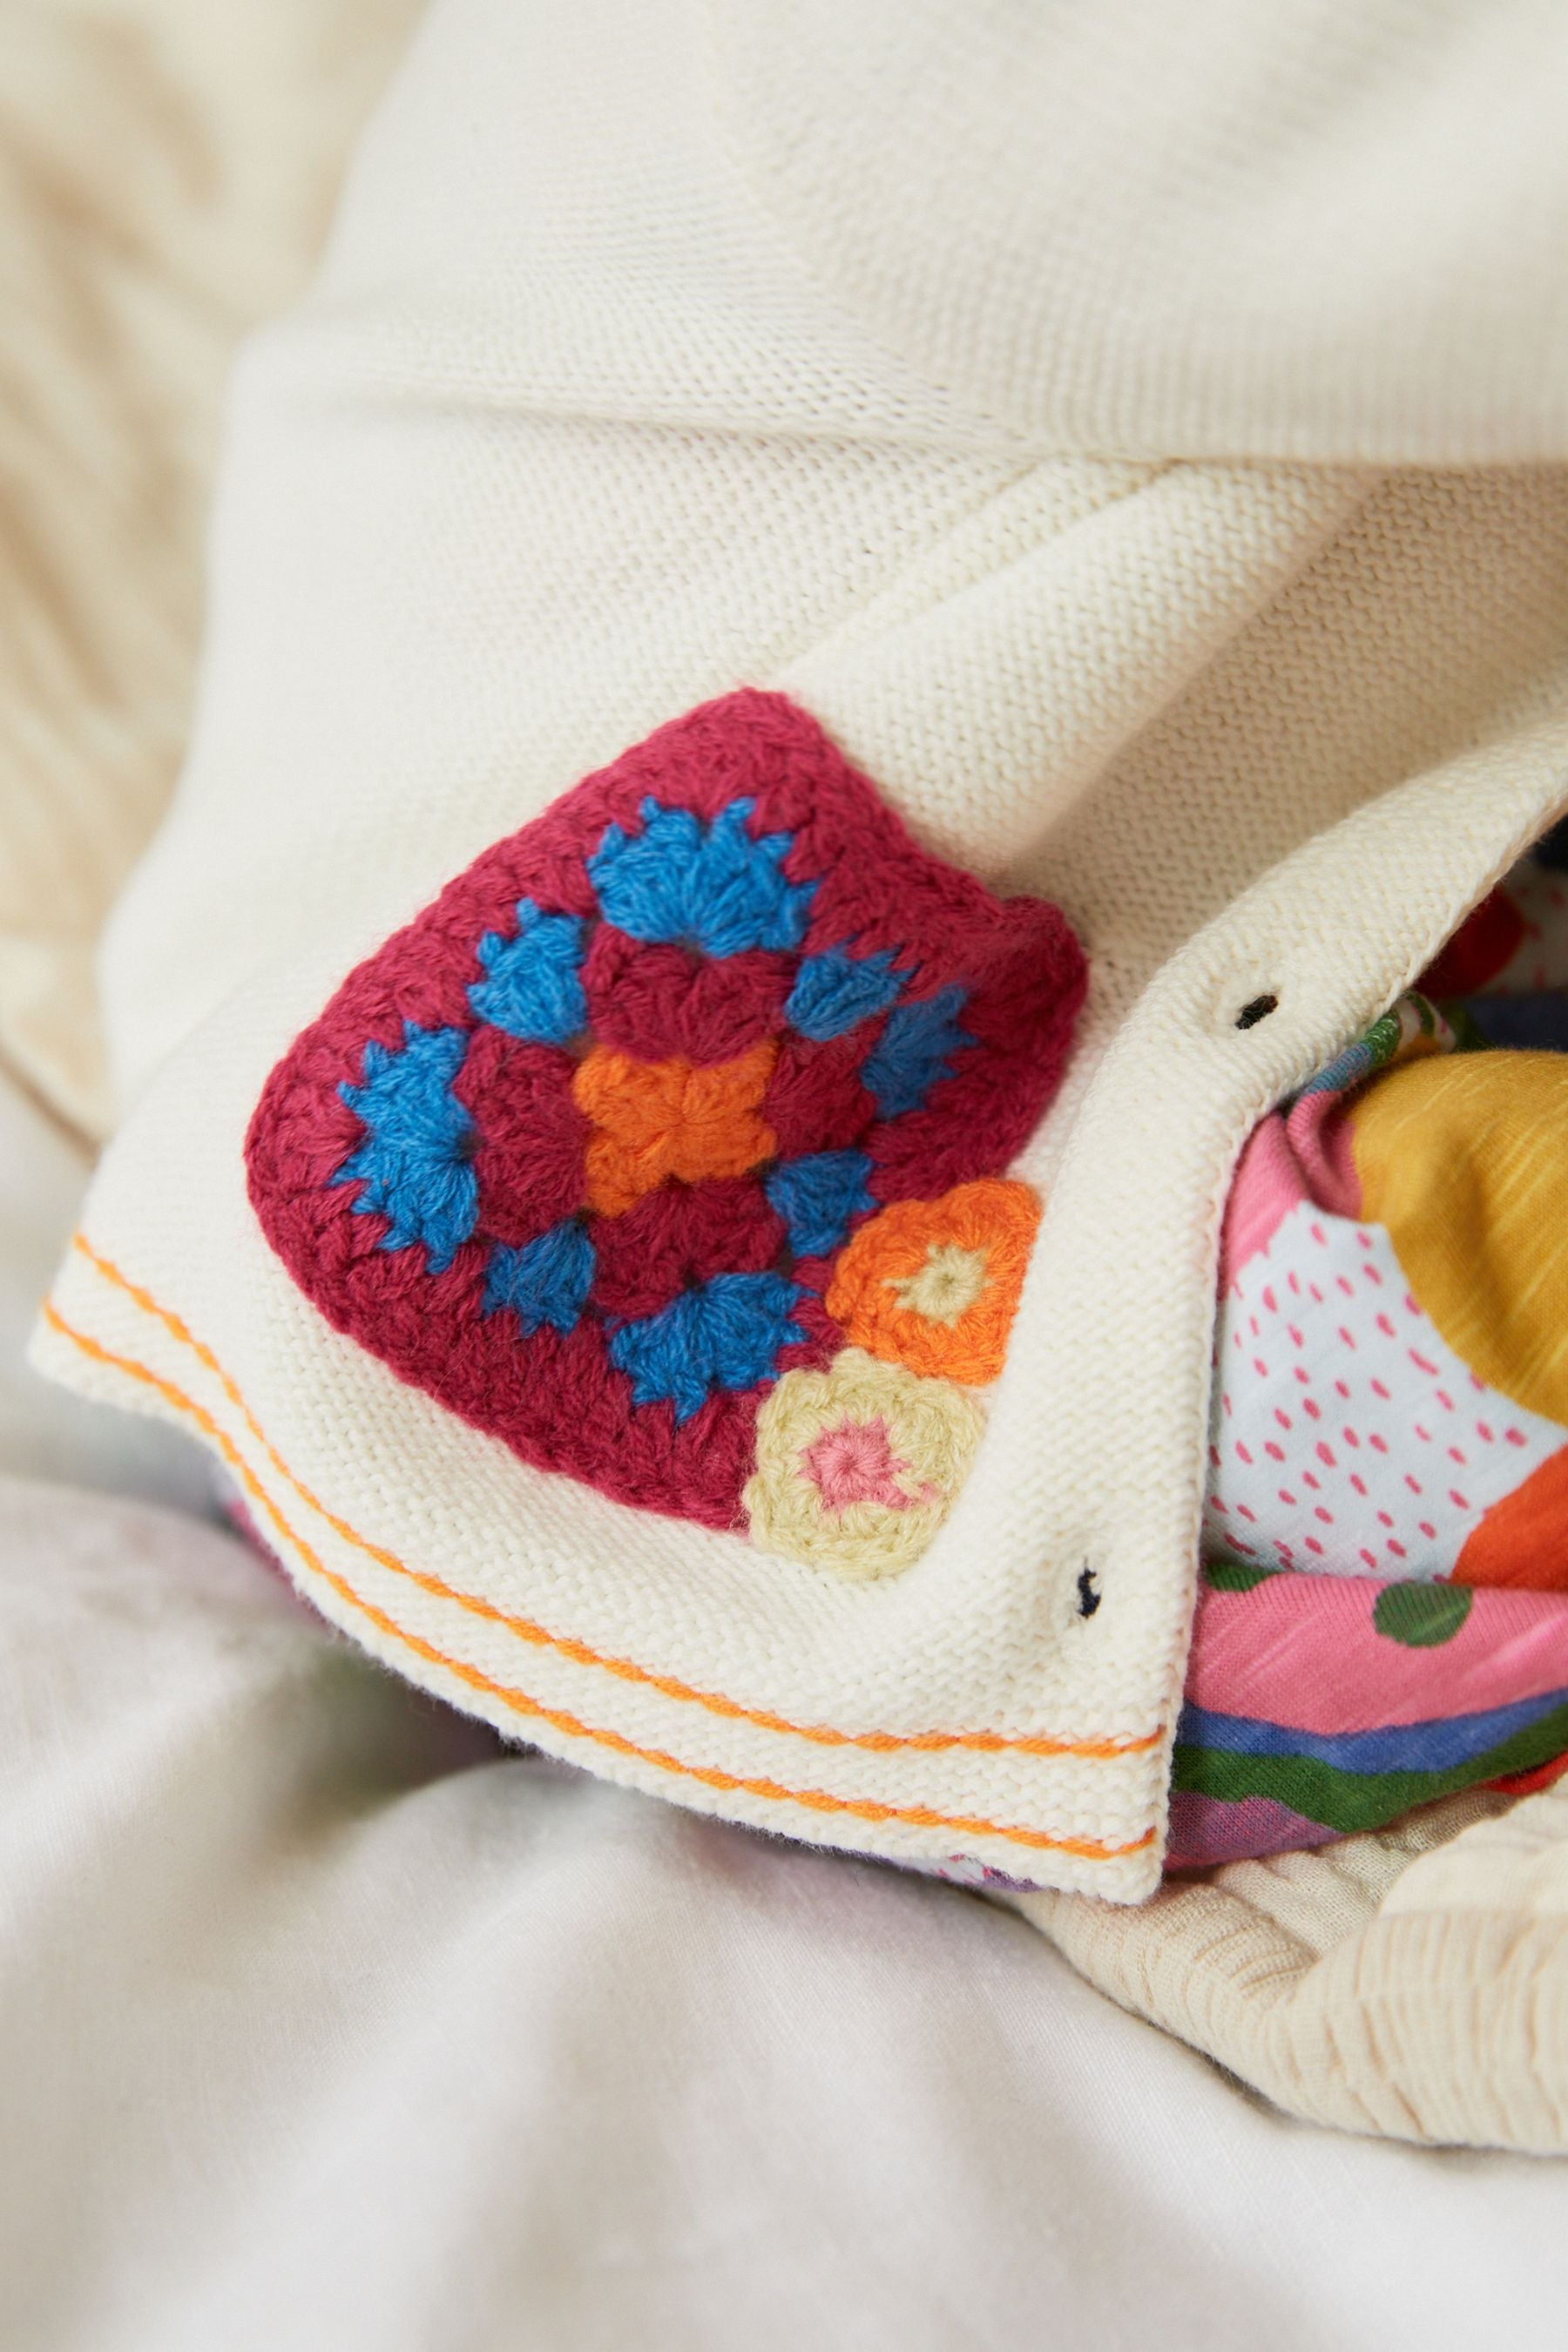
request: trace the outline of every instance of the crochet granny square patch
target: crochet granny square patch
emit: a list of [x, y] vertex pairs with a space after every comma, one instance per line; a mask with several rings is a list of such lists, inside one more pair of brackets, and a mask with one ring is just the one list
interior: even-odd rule
[[961, 1484], [982, 1424], [974, 1392], [997, 1375], [1039, 1210], [1032, 1192], [1003, 1177], [1059, 1082], [1087, 977], [1081, 950], [1059, 910], [1028, 897], [998, 900], [971, 877], [927, 855], [808, 715], [781, 697], [743, 690], [675, 720], [485, 854], [357, 971], [270, 1075], [247, 1137], [250, 1197], [270, 1244], [320, 1312], [396, 1373], [538, 1468], [575, 1477], [617, 1501], [752, 1534], [763, 1547], [864, 1577], [901, 1566], [928, 1542]]

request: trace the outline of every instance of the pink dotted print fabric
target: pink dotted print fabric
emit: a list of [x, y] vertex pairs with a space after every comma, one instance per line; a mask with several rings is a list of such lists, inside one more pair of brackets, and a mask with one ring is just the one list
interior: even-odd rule
[[1297, 1099], [1256, 1129], [1241, 1157], [1227, 1208], [1222, 1259], [1204, 1541], [1205, 1556], [1338, 1577], [1568, 1584], [1568, 1330], [1557, 1290], [1568, 1290], [1568, 1054], [1477, 1051], [1484, 1041], [1457, 1006], [1452, 1020], [1412, 994]]
[[1221, 1306], [1215, 1363], [1216, 1397], [1205, 1529], [1207, 1551], [1307, 1571], [1389, 1578], [1451, 1578], [1479, 1520], [1568, 1443], [1568, 1431], [1489, 1386], [1454, 1351], [1412, 1293], [1385, 1229], [1330, 1213], [1304, 1197], [1284, 1215], [1269, 1241], [1238, 1269]]
[[1523, 868], [1479, 908], [1427, 977], [1446, 1003], [1411, 995], [1248, 1140], [1233, 1183], [1224, 1232], [1201, 1589], [1173, 1766], [1168, 1867], [1191, 1868], [1307, 1847], [1381, 1825], [1463, 1787], [1527, 1793], [1568, 1769], [1568, 892], [1552, 864]]

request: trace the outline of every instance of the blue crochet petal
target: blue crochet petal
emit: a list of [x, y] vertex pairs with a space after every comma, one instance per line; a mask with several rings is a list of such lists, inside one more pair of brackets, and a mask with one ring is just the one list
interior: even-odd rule
[[858, 959], [838, 949], [803, 960], [785, 1009], [785, 1017], [798, 1033], [814, 1041], [826, 1042], [895, 1003], [906, 976], [893, 971], [894, 950], [882, 950]]
[[475, 1228], [479, 1191], [470, 1161], [473, 1130], [468, 1113], [450, 1090], [466, 1055], [468, 1034], [457, 1028], [426, 1029], [405, 1021], [404, 1047], [390, 1050], [373, 1040], [364, 1046], [362, 1086], [340, 1085], [339, 1095], [367, 1128], [366, 1139], [335, 1173], [333, 1184], [360, 1181], [363, 1187], [353, 1210], [385, 1215], [391, 1227], [379, 1246], [389, 1251], [424, 1244], [431, 1274], [441, 1273]]
[[783, 875], [782, 863], [794, 843], [787, 832], [754, 838], [746, 826], [755, 803], [742, 798], [729, 803], [709, 825], [686, 810], [668, 809], [650, 797], [642, 803], [643, 831], [634, 837], [613, 824], [586, 866], [605, 918], [621, 930], [644, 942], [682, 942], [718, 959], [752, 949], [784, 950], [797, 948], [804, 937], [815, 883], [793, 885]]
[[496, 1245], [488, 1260], [483, 1311], [487, 1316], [505, 1307], [517, 1312], [524, 1335], [531, 1338], [545, 1322], [564, 1336], [574, 1328], [581, 1317], [595, 1273], [595, 1255], [587, 1234], [574, 1218], [559, 1223], [523, 1246]]
[[791, 1248], [797, 1257], [825, 1256], [837, 1249], [844, 1239], [851, 1218], [876, 1206], [867, 1184], [872, 1163], [866, 1154], [847, 1150], [808, 1155], [781, 1162], [764, 1180], [764, 1190], [770, 1204], [787, 1225]]
[[578, 918], [543, 914], [530, 898], [517, 904], [519, 931], [510, 940], [492, 931], [480, 940], [477, 953], [489, 977], [468, 989], [469, 1003], [479, 1018], [521, 1040], [563, 1045], [588, 1026], [587, 1008], [579, 973], [585, 924]]
[[713, 1388], [746, 1391], [774, 1373], [780, 1349], [805, 1334], [788, 1318], [803, 1290], [779, 1274], [722, 1274], [682, 1296], [654, 1316], [621, 1326], [608, 1339], [611, 1360], [633, 1378], [633, 1403], [639, 1406], [668, 1399], [673, 1402], [678, 1423], [690, 1419]]
[[966, 1001], [967, 992], [959, 985], [949, 985], [930, 999], [895, 1007], [887, 1019], [880, 1039], [862, 1068], [862, 1081], [886, 1119], [920, 1108], [937, 1082], [950, 1074], [950, 1056], [977, 1042], [957, 1025], [956, 1016]]

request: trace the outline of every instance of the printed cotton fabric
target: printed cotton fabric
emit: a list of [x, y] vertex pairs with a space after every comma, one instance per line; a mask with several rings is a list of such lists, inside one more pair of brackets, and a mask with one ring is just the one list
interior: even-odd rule
[[1182, 1867], [1307, 1846], [1388, 1822], [1415, 1804], [1477, 1784], [1533, 1789], [1568, 1767], [1568, 894], [1551, 840], [1474, 914], [1426, 980], [1447, 1002], [1413, 994], [1248, 1139], [1229, 1197], [1223, 1247], [1202, 1592], [1173, 1767], [1170, 1865]]

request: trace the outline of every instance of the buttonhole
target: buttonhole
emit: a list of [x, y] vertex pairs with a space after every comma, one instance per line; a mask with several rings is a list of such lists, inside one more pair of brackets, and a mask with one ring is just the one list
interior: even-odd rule
[[1239, 1030], [1247, 1030], [1268, 1017], [1278, 1009], [1279, 997], [1271, 992], [1265, 992], [1252, 999], [1244, 1006], [1236, 1017], [1235, 1026]]
[[1086, 1618], [1092, 1616], [1100, 1607], [1102, 1596], [1098, 1589], [1096, 1572], [1087, 1562], [1080, 1570], [1077, 1581], [1079, 1614]]

